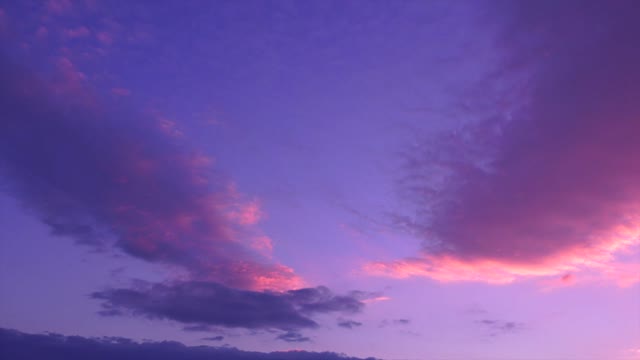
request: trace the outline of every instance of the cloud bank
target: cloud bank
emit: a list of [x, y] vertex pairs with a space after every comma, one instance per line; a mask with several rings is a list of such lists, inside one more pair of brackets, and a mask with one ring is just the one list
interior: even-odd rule
[[[96, 360], [129, 359], [184, 360], [213, 360], [217, 359], [232, 360], [358, 360], [361, 359], [330, 352], [318, 353], [302, 351], [295, 351], [264, 353], [244, 351], [233, 348], [201, 346], [189, 347], [177, 342], [146, 342], [140, 343], [124, 338], [87, 338], [76, 336], [65, 336], [54, 334], [41, 335], [27, 334], [12, 330], [0, 329], [0, 357], [8, 359], [20, 359], [27, 360], [40, 359], [61, 360], [92, 359]], [[365, 360], [375, 360], [373, 357]]]
[[[520, 278], [572, 274], [580, 280], [580, 272], [603, 274], [623, 285], [640, 280], [639, 267], [618, 262], [615, 255], [636, 251], [640, 242], [640, 104], [640, 48], [637, 43], [640, 26], [637, 1], [552, 1], [491, 3], [503, 24], [495, 45], [503, 57], [498, 66], [481, 85], [518, 84], [516, 92], [513, 88], [503, 89], [502, 97], [490, 100], [490, 115], [469, 105], [467, 117], [472, 119], [459, 129], [413, 148], [408, 154], [403, 189], [416, 209], [414, 215], [398, 214], [398, 224], [424, 240], [421, 253], [414, 257], [391, 262], [378, 262], [367, 265], [368, 272], [398, 277], [425, 276], [441, 281], [477, 280], [493, 283], [507, 283]], [[469, 103], [487, 101], [479, 89]], [[515, 91], [519, 97], [516, 102], [510, 97]]]

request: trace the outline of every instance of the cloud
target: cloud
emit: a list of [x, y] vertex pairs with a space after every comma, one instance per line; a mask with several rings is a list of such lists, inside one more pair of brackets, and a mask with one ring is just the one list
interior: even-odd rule
[[388, 320], [384, 319], [380, 324], [379, 327], [396, 326], [402, 326], [409, 325], [411, 321], [408, 319], [396, 319]]
[[306, 337], [301, 334], [296, 332], [288, 331], [288, 332], [281, 334], [276, 337], [277, 340], [282, 340], [288, 342], [306, 342], [310, 341], [310, 338]]
[[[247, 200], [226, 177], [213, 169], [212, 159], [165, 132], [156, 117], [114, 104], [97, 101], [77, 103], [77, 97], [60, 90], [59, 84], [46, 82], [0, 56], [0, 111], [3, 115], [0, 125], [0, 177], [6, 190], [51, 228], [52, 234], [71, 237], [83, 244], [101, 250], [114, 247], [136, 258], [165, 265], [192, 280], [214, 281], [230, 286], [255, 289], [289, 289], [301, 286], [302, 282], [289, 267], [276, 263], [251, 247], [252, 241], [262, 235], [253, 225], [261, 213], [255, 200]], [[86, 86], [85, 77], [67, 58], [60, 58], [56, 64], [67, 87], [79, 88]]]
[[210, 341], [220, 341], [224, 340], [224, 336], [218, 335], [219, 336], [207, 337], [201, 339], [201, 340]]
[[319, 326], [311, 317], [316, 314], [339, 313], [351, 314], [360, 312], [365, 305], [353, 296], [334, 295], [325, 287], [308, 288], [281, 292], [266, 291], [262, 292], [235, 289], [211, 282], [181, 282], [169, 284], [138, 283], [135, 287], [123, 289], [111, 289], [93, 293], [90, 297], [102, 301], [102, 314], [106, 316], [133, 315], [156, 319], [167, 319], [187, 324], [190, 331], [206, 331], [209, 326], [220, 326], [232, 328], [291, 330], [305, 328], [315, 328]]
[[356, 327], [362, 326], [362, 323], [360, 322], [355, 321], [351, 320], [339, 320], [337, 324], [338, 326], [349, 329], [352, 329]]
[[[54, 334], [39, 335], [27, 334], [12, 330], [0, 329], [0, 351], [4, 358], [19, 359], [77, 360], [84, 359], [104, 360], [119, 359], [194, 360], [211, 360], [215, 359], [236, 360], [360, 360], [356, 358], [330, 352], [318, 353], [302, 351], [292, 351], [265, 353], [244, 351], [227, 347], [211, 347], [205, 346], [189, 347], [177, 342], [136, 342], [129, 339], [108, 337], [100, 338], [87, 338], [76, 336], [66, 336]], [[375, 360], [373, 357], [365, 360]]]
[[100, 31], [102, 32], [98, 32], [96, 35], [97, 40], [104, 45], [111, 45], [113, 42], [113, 35], [108, 32], [104, 31]]
[[72, 4], [70, 0], [48, 0], [46, 3], [46, 9], [51, 13], [55, 15], [60, 15], [69, 12], [72, 8]]
[[[554, 277], [586, 271], [615, 275], [627, 283], [636, 277], [620, 275], [620, 271], [634, 267], [618, 262], [617, 257], [640, 247], [640, 163], [635, 155], [640, 153], [640, 101], [640, 72], [636, 69], [640, 59], [638, 9], [636, 1], [599, 2], [595, 1], [541, 1], [503, 3], [503, 29], [496, 41], [504, 58], [468, 100], [465, 117], [474, 119], [447, 134], [420, 144], [407, 152], [405, 177], [401, 183], [417, 215], [396, 214], [397, 226], [423, 239], [419, 255], [396, 261], [371, 263], [365, 268], [371, 273], [396, 277], [423, 276], [440, 281], [480, 281], [499, 284], [530, 277]], [[503, 87], [496, 99], [482, 94], [490, 92], [490, 86]]]
[[118, 96], [127, 96], [131, 95], [131, 90], [130, 90], [126, 88], [115, 87], [111, 89], [111, 93]]
[[84, 26], [80, 26], [78, 27], [66, 29], [64, 31], [65, 36], [72, 39], [77, 38], [84, 38], [89, 37], [91, 33], [89, 29]]
[[506, 321], [489, 319], [484, 319], [474, 322], [486, 328], [489, 332], [489, 336], [494, 337], [499, 335], [510, 334], [518, 332], [524, 329], [525, 325], [522, 323], [510, 321]]

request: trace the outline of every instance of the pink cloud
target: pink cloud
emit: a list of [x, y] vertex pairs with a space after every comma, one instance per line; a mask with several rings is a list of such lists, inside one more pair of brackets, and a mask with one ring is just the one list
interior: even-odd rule
[[232, 220], [242, 225], [252, 225], [257, 223], [261, 219], [263, 215], [259, 203], [255, 200], [245, 203], [238, 204], [238, 206], [230, 211], [228, 215]]
[[213, 159], [193, 149], [158, 125], [157, 117], [130, 113], [114, 106], [102, 106], [98, 99], [90, 106], [76, 103], [78, 96], [88, 91], [84, 76], [69, 58], [61, 57], [56, 64], [59, 79], [51, 86], [14, 67], [4, 64], [0, 86], [9, 99], [5, 104], [28, 104], [28, 106], [12, 106], [7, 109], [7, 130], [0, 133], [0, 147], [13, 149], [0, 152], [0, 156], [15, 195], [37, 214], [54, 234], [73, 238], [79, 243], [103, 250], [112, 247], [138, 259], [164, 265], [182, 279], [215, 282], [236, 288], [282, 290], [300, 287], [304, 283], [292, 269], [273, 260], [266, 253], [273, 245], [256, 226], [262, 214], [257, 201], [249, 200], [213, 168]]
[[[366, 267], [369, 272], [397, 277], [424, 276], [440, 281], [481, 281], [498, 284], [533, 277], [559, 277], [569, 272], [582, 279], [582, 273], [618, 273], [620, 266], [619, 256], [640, 243], [640, 164], [635, 154], [640, 154], [640, 143], [635, 135], [640, 133], [640, 77], [636, 64], [640, 62], [640, 48], [634, 35], [640, 27], [623, 3], [616, 3], [605, 13], [589, 8], [577, 15], [569, 5], [530, 3], [517, 10], [517, 21], [510, 22], [500, 43], [505, 61], [486, 83], [517, 84], [520, 101], [511, 101], [512, 90], [499, 95], [491, 114], [485, 112], [487, 99], [479, 92], [476, 99], [468, 99], [467, 116], [476, 119], [462, 127], [413, 149], [408, 153], [403, 186], [418, 216], [398, 214], [398, 224], [423, 240], [422, 249], [416, 257], [389, 262], [375, 262]], [[538, 56], [527, 47], [533, 39], [549, 56]], [[564, 21], [570, 12], [575, 21]], [[596, 31], [590, 24], [604, 24]], [[623, 282], [636, 281], [625, 276]], [[476, 110], [474, 101], [481, 103]]]
[[273, 242], [269, 237], [264, 235], [260, 235], [253, 238], [250, 245], [253, 249], [266, 256], [271, 256], [273, 249]]

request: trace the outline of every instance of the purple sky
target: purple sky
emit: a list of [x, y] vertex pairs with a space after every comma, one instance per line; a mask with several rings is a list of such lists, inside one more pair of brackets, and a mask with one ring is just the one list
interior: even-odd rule
[[592, 1], [170, 1], [28, 0], [0, 2], [0, 353], [18, 359], [36, 359], [64, 348], [80, 359], [98, 355], [196, 359], [343, 358], [314, 352], [336, 352], [359, 358], [442, 360], [640, 360], [640, 21], [640, 3], [634, 0]]

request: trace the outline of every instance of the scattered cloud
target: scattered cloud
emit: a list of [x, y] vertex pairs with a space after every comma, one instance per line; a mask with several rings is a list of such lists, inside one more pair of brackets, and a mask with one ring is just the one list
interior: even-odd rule
[[209, 341], [213, 341], [215, 342], [224, 340], [224, 336], [218, 335], [219, 336], [207, 337], [200, 339], [202, 340]]
[[[448, 133], [421, 143], [407, 151], [402, 189], [415, 208], [411, 216], [396, 214], [397, 228], [405, 230], [422, 239], [422, 249], [417, 256], [389, 262], [373, 262], [366, 266], [368, 273], [399, 278], [422, 276], [444, 282], [475, 281], [502, 284], [529, 277], [557, 277], [587, 271], [597, 272], [606, 277], [615, 273], [617, 278], [635, 282], [638, 277], [624, 272], [633, 268], [618, 261], [616, 256], [640, 245], [640, 166], [634, 154], [640, 153], [640, 144], [634, 135], [640, 133], [640, 75], [636, 64], [640, 63], [640, 48], [636, 44], [640, 25], [632, 8], [638, 6], [632, 1], [618, 1], [595, 7], [591, 2], [516, 2], [506, 6], [512, 16], [499, 37], [503, 60], [480, 86], [518, 84], [502, 91], [496, 99], [482, 97], [482, 91], [473, 92], [465, 117], [474, 119]], [[475, 98], [486, 101], [494, 111], [488, 114], [472, 106]], [[509, 97], [518, 93], [517, 103]]]
[[[77, 336], [66, 336], [55, 334], [38, 335], [27, 334], [12, 330], [0, 329], [0, 346], [3, 356], [13, 359], [79, 360], [83, 359], [104, 360], [120, 359], [195, 360], [223, 359], [230, 360], [361, 360], [359, 359], [331, 352], [318, 353], [302, 351], [292, 351], [265, 353], [244, 351], [228, 347], [209, 347], [205, 346], [189, 347], [177, 342], [170, 341], [156, 342], [136, 342], [130, 339], [109, 337], [97, 338], [88, 338]], [[375, 360], [373, 357], [365, 360]]]
[[396, 326], [402, 326], [409, 325], [411, 321], [408, 319], [393, 319], [389, 320], [385, 319], [380, 323], [379, 327]]
[[489, 331], [488, 335], [492, 337], [519, 332], [525, 329], [525, 325], [522, 323], [510, 321], [506, 321], [489, 319], [484, 319], [478, 320], [475, 323], [480, 325]]
[[309, 342], [310, 338], [306, 337], [299, 333], [291, 331], [289, 331], [284, 333], [277, 336], [276, 339], [278, 340], [282, 340], [288, 342]]
[[342, 319], [338, 321], [337, 325], [344, 328], [351, 329], [364, 325], [360, 322], [349, 320]]

